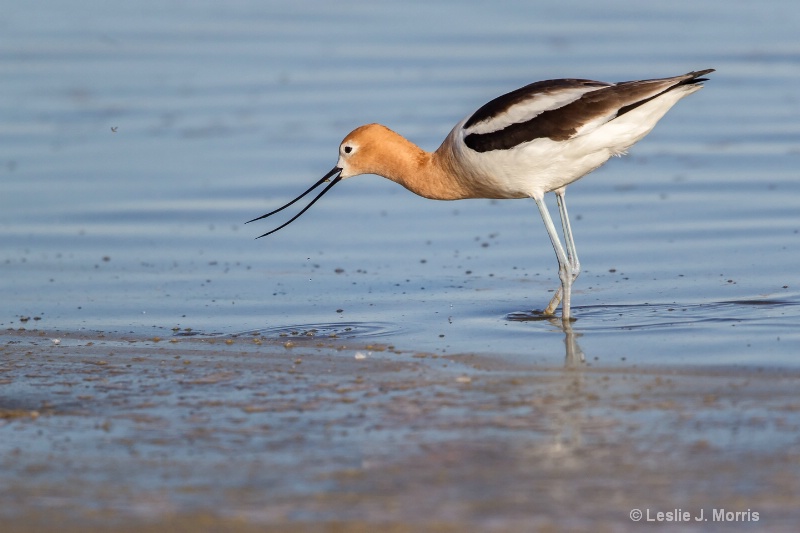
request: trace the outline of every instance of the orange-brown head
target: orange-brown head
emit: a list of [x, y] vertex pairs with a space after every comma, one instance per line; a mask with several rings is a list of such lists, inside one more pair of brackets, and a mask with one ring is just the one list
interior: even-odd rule
[[472, 197], [451, 169], [447, 158], [448, 150], [430, 153], [381, 124], [368, 124], [355, 129], [340, 143], [337, 167], [342, 169], [340, 175], [342, 179], [364, 174], [375, 174], [400, 184], [415, 194], [432, 199], [449, 200]]
[[347, 135], [339, 145], [339, 157], [337, 165], [341, 169], [341, 175], [343, 179], [363, 174], [375, 174], [397, 182], [402, 182], [402, 178], [408, 173], [419, 169], [425, 162], [429, 155], [414, 144], [385, 126], [378, 124], [367, 124], [357, 128]]
[[330, 182], [309, 204], [287, 222], [259, 237], [264, 237], [281, 229], [297, 219], [337, 183], [344, 179], [363, 174], [375, 174], [399, 183], [411, 191], [423, 197], [435, 199], [454, 199], [468, 197], [436, 159], [434, 154], [428, 153], [395, 132], [379, 124], [368, 124], [357, 128], [347, 135], [340, 144], [337, 166], [298, 197], [275, 210], [247, 222], [248, 223], [268, 217], [279, 212], [295, 203], [325, 182]]

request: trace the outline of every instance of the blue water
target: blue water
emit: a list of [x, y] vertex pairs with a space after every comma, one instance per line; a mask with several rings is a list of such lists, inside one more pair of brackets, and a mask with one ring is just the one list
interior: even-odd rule
[[484, 354], [521, 363], [557, 363], [564, 358], [564, 333], [555, 321], [510, 321], [509, 314], [543, 308], [557, 285], [557, 264], [532, 200], [431, 202], [371, 175], [341, 183], [298, 222], [267, 239], [253, 240], [272, 225], [242, 223], [291, 199], [334, 166], [340, 138], [361, 123], [382, 122], [428, 149], [436, 148], [453, 124], [494, 96], [542, 78], [581, 77], [611, 81], [668, 76], [716, 67], [705, 89], [680, 102], [629, 156], [615, 160], [569, 189], [568, 200], [583, 271], [573, 291], [576, 339], [590, 364], [796, 366], [800, 363], [800, 252], [800, 102], [796, 89], [800, 80], [799, 13], [792, 1], [745, 4], [677, 1], [662, 6], [626, 1], [537, 3], [425, 2], [384, 3], [364, 2], [161, 2], [39, 2], [5, 6], [0, 24], [0, 326], [69, 332], [100, 331], [171, 334], [174, 327], [206, 335], [257, 332], [280, 341], [280, 333], [317, 327], [365, 343], [379, 341], [405, 351]]

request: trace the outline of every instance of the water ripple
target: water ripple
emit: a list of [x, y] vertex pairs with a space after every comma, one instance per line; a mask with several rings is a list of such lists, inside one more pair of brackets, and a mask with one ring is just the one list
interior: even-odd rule
[[388, 336], [400, 332], [400, 328], [395, 324], [379, 322], [343, 322], [339, 323], [325, 323], [279, 326], [245, 332], [240, 334], [257, 335], [267, 338], [277, 338], [291, 340], [318, 338], [363, 339]]
[[[577, 318], [574, 325], [582, 330], [633, 330], [666, 328], [704, 323], [749, 322], [749, 323], [764, 322], [771, 323], [773, 319], [779, 321], [796, 318], [800, 315], [800, 302], [782, 299], [746, 299], [695, 304], [663, 303], [652, 303], [625, 305], [598, 305], [573, 307], [574, 314]], [[542, 315], [540, 311], [523, 311], [506, 314], [505, 319], [510, 322], [552, 321], [561, 319]]]

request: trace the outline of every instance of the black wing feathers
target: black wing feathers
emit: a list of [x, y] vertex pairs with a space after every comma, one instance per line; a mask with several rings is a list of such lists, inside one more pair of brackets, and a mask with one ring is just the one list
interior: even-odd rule
[[672, 78], [623, 82], [617, 84], [575, 79], [550, 80], [534, 83], [494, 99], [475, 112], [464, 125], [464, 129], [507, 112], [513, 105], [522, 105], [527, 100], [566, 89], [593, 87], [598, 88], [585, 93], [577, 99], [558, 108], [544, 111], [526, 121], [511, 124], [492, 132], [467, 134], [464, 141], [468, 147], [478, 152], [507, 149], [538, 138], [548, 138], [554, 141], [564, 141], [574, 136], [581, 127], [593, 121], [607, 117], [611, 120], [682, 85], [696, 84], [706, 80], [701, 76], [714, 70], [708, 69]]

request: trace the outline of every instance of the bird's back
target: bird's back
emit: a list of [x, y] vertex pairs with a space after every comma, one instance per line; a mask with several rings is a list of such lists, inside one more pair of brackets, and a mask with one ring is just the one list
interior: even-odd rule
[[579, 79], [549, 80], [532, 84], [492, 100], [457, 125], [437, 152], [450, 163], [478, 197], [503, 198], [535, 197], [567, 185], [600, 166], [612, 156], [621, 154], [646, 135], [677, 101], [702, 87], [702, 75], [712, 71], [704, 70], [670, 78], [624, 82], [615, 84]]

